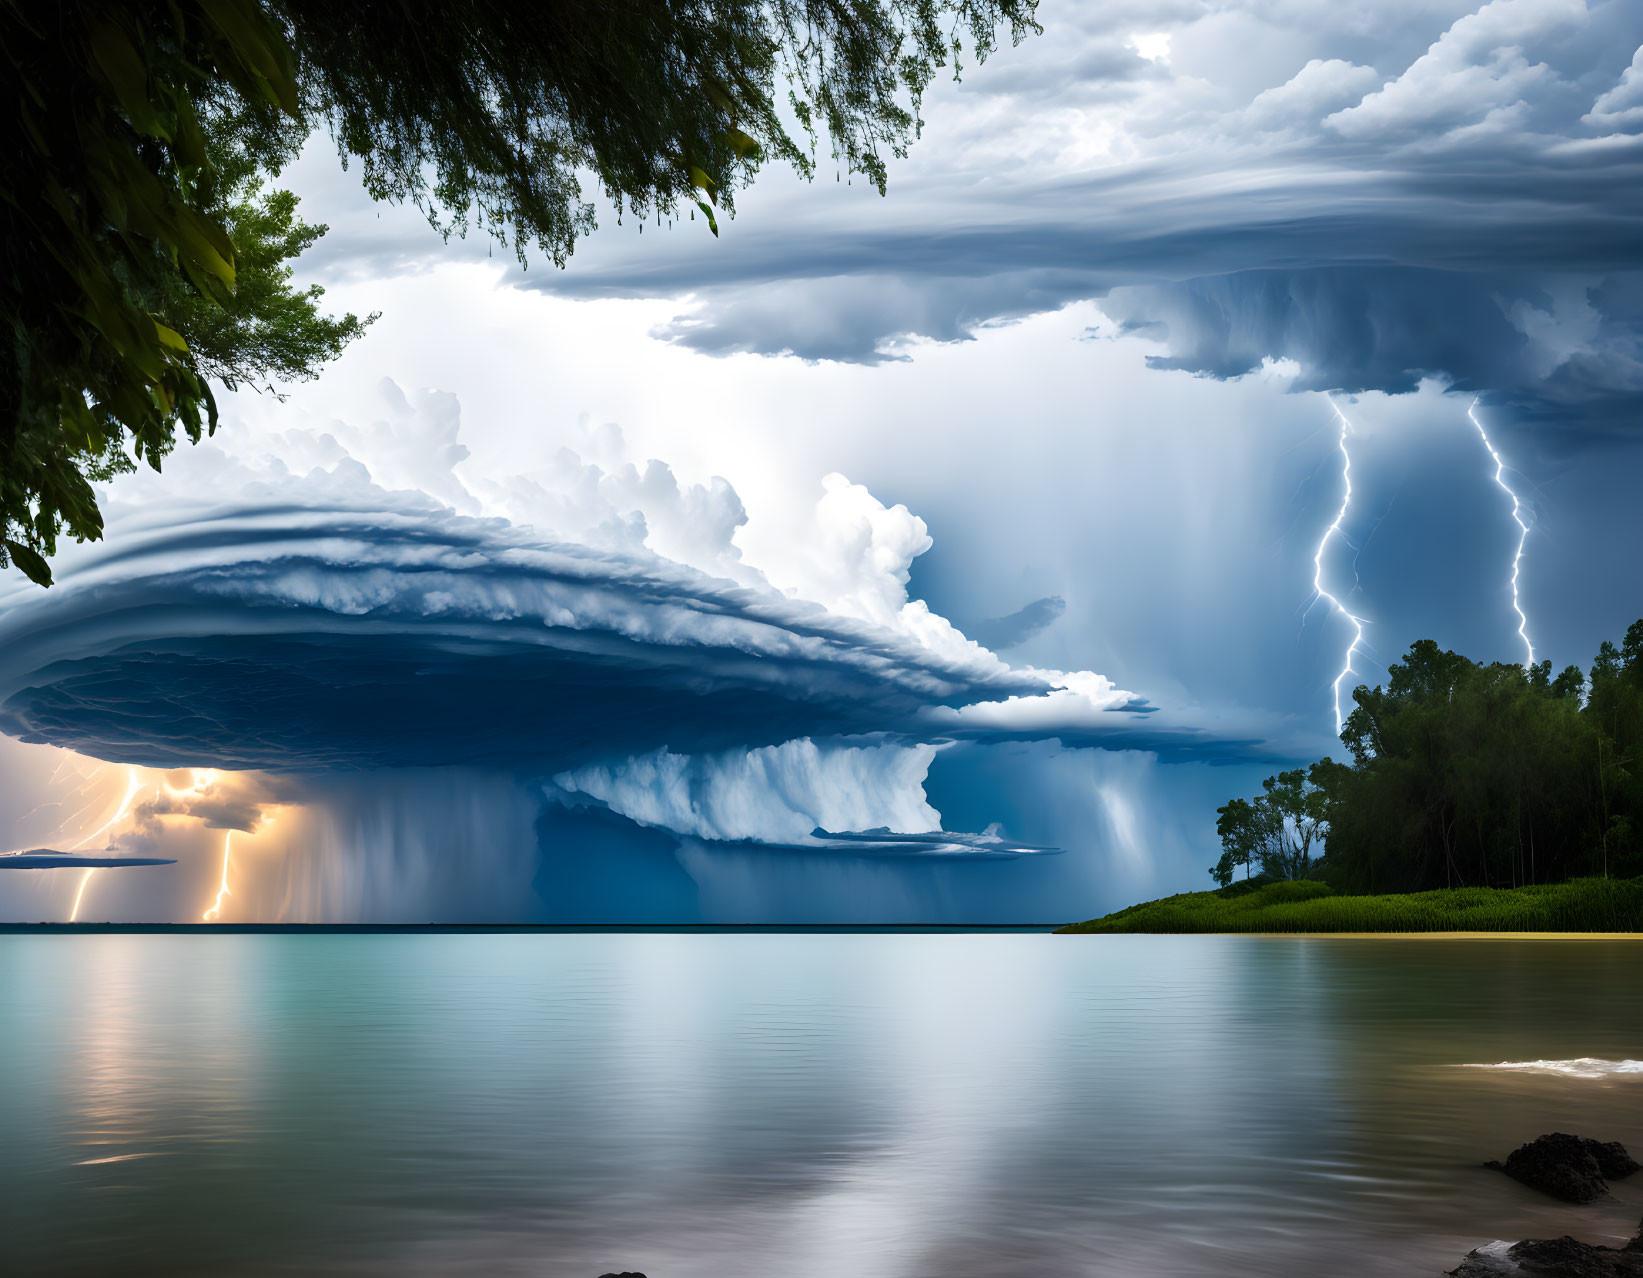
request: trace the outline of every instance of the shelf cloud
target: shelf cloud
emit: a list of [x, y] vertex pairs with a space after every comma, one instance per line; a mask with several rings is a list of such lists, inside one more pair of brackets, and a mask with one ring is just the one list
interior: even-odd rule
[[[810, 551], [791, 567], [811, 597], [787, 595], [730, 552], [728, 531], [696, 548], [699, 557], [741, 577], [717, 576], [650, 550], [635, 494], [603, 484], [603, 534], [578, 541], [494, 515], [460, 515], [420, 490], [385, 491], [351, 455], [298, 476], [279, 466], [255, 472], [201, 448], [184, 463], [223, 472], [190, 487], [220, 496], [198, 504], [113, 501], [118, 536], [66, 558], [60, 584], [47, 593], [18, 585], [0, 617], [0, 731], [108, 760], [154, 767], [212, 767], [282, 772], [393, 767], [490, 766], [546, 774], [668, 751], [691, 756], [869, 735], [900, 744], [1020, 737], [1193, 752], [1260, 751], [1260, 740], [1199, 732], [1097, 674], [1013, 667], [905, 594], [908, 563], [930, 545], [921, 521], [836, 475], [823, 484]], [[663, 508], [688, 499], [668, 477], [647, 490]], [[733, 491], [721, 484], [712, 500], [739, 513]], [[341, 446], [330, 436], [308, 444], [326, 456]], [[539, 512], [564, 507], [540, 489]], [[583, 481], [580, 464], [566, 466], [573, 489]], [[803, 827], [840, 824], [819, 813]]]

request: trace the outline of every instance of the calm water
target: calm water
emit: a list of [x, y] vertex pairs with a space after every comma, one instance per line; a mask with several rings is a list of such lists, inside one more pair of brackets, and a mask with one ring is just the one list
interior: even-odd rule
[[1542, 1131], [1562, 1128], [1643, 1147], [1643, 1075], [1582, 1079], [1457, 1068], [1460, 1064], [1583, 1057], [1643, 1059], [1643, 942], [895, 935], [0, 936], [0, 1270], [9, 1275], [141, 1274], [596, 1275], [626, 1267], [660, 1278], [737, 1276], [1437, 1274], [1482, 1240], [1569, 1232], [1600, 1242], [1628, 1237], [1643, 1209], [1643, 1183], [1623, 1183], [1609, 1204], [1563, 1208], [1476, 1166]]

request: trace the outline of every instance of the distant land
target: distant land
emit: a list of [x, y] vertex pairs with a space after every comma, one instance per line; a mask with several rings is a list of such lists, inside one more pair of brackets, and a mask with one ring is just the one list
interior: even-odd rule
[[1386, 895], [1342, 895], [1323, 882], [1309, 880], [1281, 881], [1259, 886], [1236, 883], [1225, 889], [1181, 894], [1135, 905], [1109, 915], [1060, 928], [1060, 933], [1381, 933], [1472, 932], [1627, 933], [1643, 931], [1643, 877], [1624, 879], [1580, 878], [1561, 883], [1507, 888], [1468, 887]]

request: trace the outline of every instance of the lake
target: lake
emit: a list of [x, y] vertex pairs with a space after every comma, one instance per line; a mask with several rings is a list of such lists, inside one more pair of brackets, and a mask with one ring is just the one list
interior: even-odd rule
[[1592, 1207], [1562, 1206], [1478, 1165], [1557, 1128], [1643, 1148], [1643, 1074], [1476, 1069], [1505, 1062], [1643, 1059], [1643, 943], [1626, 940], [1086, 936], [1026, 934], [528, 934], [0, 935], [0, 1269], [9, 1274], [598, 1275], [627, 1268], [658, 1278], [1300, 1274], [1435, 1275], [1485, 1240], [1563, 1234], [1618, 1244], [1643, 1214], [1643, 1175]]

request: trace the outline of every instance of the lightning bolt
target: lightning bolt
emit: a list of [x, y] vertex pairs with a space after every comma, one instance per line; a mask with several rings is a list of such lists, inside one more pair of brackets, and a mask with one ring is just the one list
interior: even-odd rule
[[[232, 895], [229, 879], [231, 864], [231, 849], [234, 830], [227, 830], [224, 838], [222, 866], [219, 887], [214, 904], [203, 913], [201, 921], [210, 922], [219, 921], [225, 897]], [[277, 804], [273, 811], [263, 814], [254, 829], [242, 832], [251, 838], [262, 835], [275, 824], [275, 814], [282, 809]]]
[[95, 868], [84, 870], [73, 901], [68, 921], [72, 923], [77, 921], [77, 917], [87, 888], [96, 872]]
[[1341, 472], [1344, 489], [1340, 506], [1333, 520], [1320, 537], [1314, 556], [1314, 600], [1327, 600], [1333, 610], [1353, 626], [1353, 637], [1344, 654], [1342, 667], [1332, 684], [1336, 733], [1340, 733], [1343, 723], [1340, 695], [1342, 682], [1353, 672], [1353, 662], [1364, 635], [1364, 620], [1348, 610], [1340, 599], [1326, 588], [1323, 581], [1322, 559], [1332, 539], [1337, 536], [1347, 541], [1341, 527], [1352, 501], [1351, 458], [1347, 441], [1352, 429], [1351, 423], [1331, 397], [1325, 396], [1340, 424], [1338, 445], [1342, 460]]
[[201, 921], [210, 922], [218, 920], [225, 897], [232, 894], [229, 885], [230, 856], [233, 830], [225, 831], [221, 879], [215, 903], [204, 912]]
[[1527, 632], [1527, 617], [1521, 605], [1519, 586], [1521, 564], [1529, 528], [1522, 515], [1522, 505], [1517, 495], [1504, 478], [1506, 466], [1499, 452], [1495, 449], [1475, 411], [1478, 403], [1476, 397], [1467, 410], [1467, 414], [1496, 466], [1494, 481], [1512, 501], [1512, 518], [1521, 531], [1513, 558], [1510, 582], [1513, 607], [1519, 619], [1518, 634], [1526, 648], [1525, 669], [1534, 665], [1534, 648]]
[[[145, 779], [145, 769], [128, 765], [126, 789], [115, 811], [101, 825], [66, 850], [73, 851], [84, 849], [105, 835], [129, 815], [137, 796], [148, 788], [152, 777]], [[188, 788], [175, 787], [162, 777], [159, 783], [152, 786], [157, 808], [164, 793], [173, 800], [198, 798], [209, 795], [222, 774], [217, 768], [191, 769]], [[234, 830], [225, 831], [219, 886], [214, 903], [203, 914], [204, 921], [211, 922], [219, 919], [227, 897], [232, 895], [230, 879]], [[81, 872], [68, 917], [68, 922], [76, 922], [91, 882], [100, 867], [88, 867]], [[247, 832], [259, 834], [272, 825], [280, 805], [273, 805], [273, 810], [261, 813], [255, 830]], [[94, 776], [71, 791], [70, 800], [92, 789], [98, 777]], [[158, 815], [189, 814], [189, 807], [159, 808]], [[95, 800], [88, 800], [84, 807], [88, 809]], [[53, 779], [61, 774], [61, 766]]]
[[[83, 848], [118, 823], [127, 813], [142, 784], [137, 767], [127, 767], [127, 789], [116, 812], [103, 825], [68, 850], [73, 851]], [[76, 922], [88, 885], [97, 871], [96, 867], [84, 870], [74, 898], [69, 917], [69, 922]]]

